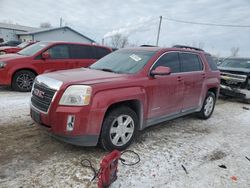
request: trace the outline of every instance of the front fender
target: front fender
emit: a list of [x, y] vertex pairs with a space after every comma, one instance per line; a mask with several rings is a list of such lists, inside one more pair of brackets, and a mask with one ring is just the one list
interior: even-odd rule
[[99, 133], [100, 133], [103, 120], [107, 111], [110, 106], [117, 103], [124, 102], [132, 100], [136, 100], [140, 102], [141, 106], [140, 125], [140, 129], [144, 128], [143, 127], [144, 122], [143, 120], [146, 115], [146, 111], [148, 103], [147, 102], [147, 98], [146, 93], [144, 88], [140, 87], [130, 87], [128, 88], [122, 88], [105, 90], [95, 93], [92, 99], [91, 107], [91, 111], [93, 111], [95, 115], [91, 117], [91, 126], [97, 126], [98, 124], [99, 129]]

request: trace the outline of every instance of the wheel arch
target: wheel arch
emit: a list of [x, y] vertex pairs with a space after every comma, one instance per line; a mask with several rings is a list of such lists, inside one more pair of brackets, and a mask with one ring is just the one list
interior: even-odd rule
[[143, 109], [141, 101], [137, 99], [131, 99], [129, 100], [121, 101], [114, 103], [110, 105], [109, 106], [106, 111], [104, 115], [104, 120], [109, 113], [111, 111], [116, 108], [118, 108], [122, 106], [126, 106], [130, 108], [135, 112], [137, 116], [139, 121], [139, 125], [138, 129], [141, 130], [143, 126], [142, 127], [143, 119]]
[[13, 79], [14, 77], [17, 72], [22, 71], [24, 70], [29, 71], [33, 73], [37, 76], [38, 74], [34, 69], [30, 68], [21, 68], [16, 70], [12, 73], [11, 80], [11, 85], [13, 81]]

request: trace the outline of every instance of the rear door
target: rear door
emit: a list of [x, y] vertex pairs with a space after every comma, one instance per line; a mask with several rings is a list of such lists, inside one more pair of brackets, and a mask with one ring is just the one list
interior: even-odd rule
[[154, 82], [149, 84], [153, 86], [152, 97], [153, 98], [149, 99], [150, 103], [149, 112], [149, 118], [154, 118], [171, 115], [176, 114], [180, 112], [182, 108], [183, 94], [184, 85], [182, 79], [180, 75], [180, 64], [178, 54], [178, 52], [168, 52], [159, 59], [155, 64], [152, 69], [153, 71], [156, 67], [161, 66], [165, 66], [171, 68], [171, 74], [166, 76], [155, 76], [157, 77], [151, 79], [150, 82]]
[[182, 111], [186, 111], [194, 109], [198, 107], [200, 103], [202, 95], [202, 91], [203, 83], [205, 79], [205, 75], [204, 66], [198, 54], [190, 53], [180, 52], [179, 57], [180, 57], [181, 67], [182, 76], [184, 83], [184, 95]]
[[71, 44], [70, 47], [70, 52], [71, 64], [74, 68], [87, 67], [94, 63], [97, 60], [94, 49], [92, 46], [85, 45]]

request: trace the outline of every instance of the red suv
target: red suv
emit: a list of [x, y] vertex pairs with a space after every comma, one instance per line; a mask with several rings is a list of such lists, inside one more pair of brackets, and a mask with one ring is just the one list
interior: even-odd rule
[[24, 42], [16, 46], [4, 46], [0, 47], [0, 55], [12, 53], [16, 53], [21, 50], [37, 42], [35, 41], [31, 41], [27, 42]]
[[31, 104], [31, 116], [35, 122], [42, 126], [47, 128], [56, 138], [73, 144], [85, 146], [95, 146], [99, 142], [105, 149], [110, 150], [116, 149], [123, 150], [131, 144], [138, 131], [155, 124], [189, 114], [194, 113], [198, 113], [201, 118], [206, 119], [210, 117], [214, 109], [215, 103], [219, 92], [220, 78], [220, 73], [209, 54], [199, 49], [183, 46], [176, 46], [171, 48], [145, 47], [119, 50], [112, 53], [99, 60], [88, 68], [75, 69], [66, 71], [61, 71], [41, 75], [36, 78], [32, 91]]
[[21, 91], [30, 91], [32, 87], [33, 81], [38, 74], [60, 70], [70, 69], [83, 67], [87, 67], [99, 59], [111, 52], [113, 50], [107, 47], [87, 44], [64, 42], [39, 42], [20, 51], [16, 54], [6, 54], [0, 56], [0, 85], [11, 85], [14, 90]]

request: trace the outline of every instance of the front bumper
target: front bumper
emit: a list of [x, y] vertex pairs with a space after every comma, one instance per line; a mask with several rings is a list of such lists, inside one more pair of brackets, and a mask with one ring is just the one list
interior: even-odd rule
[[250, 98], [250, 90], [244, 89], [233, 88], [222, 84], [220, 86], [220, 93], [223, 95], [232, 97], [240, 99], [249, 100]]
[[11, 75], [9, 75], [7, 70], [4, 68], [2, 69], [0, 69], [0, 85], [11, 85]]
[[[39, 125], [47, 129], [50, 134], [57, 139], [74, 145], [85, 146], [96, 146], [98, 142], [100, 132], [102, 123], [103, 114], [102, 110], [97, 110], [91, 111], [90, 106], [78, 107], [73, 107], [59, 106], [54, 110], [49, 111], [49, 113], [44, 113], [40, 112], [31, 105], [30, 114], [33, 120]], [[67, 130], [67, 126], [69, 122], [69, 117], [74, 116], [74, 125], [72, 130]]]

